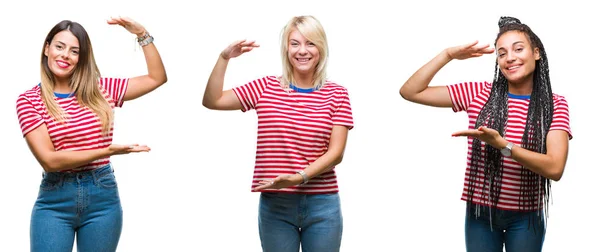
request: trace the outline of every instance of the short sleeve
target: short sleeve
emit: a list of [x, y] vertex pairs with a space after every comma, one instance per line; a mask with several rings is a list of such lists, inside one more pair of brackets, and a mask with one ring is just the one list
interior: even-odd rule
[[129, 79], [127, 78], [109, 78], [103, 77], [105, 78], [100, 78], [100, 83], [101, 87], [105, 90], [114, 103], [114, 107], [122, 107], [124, 102], [124, 97], [126, 93], [128, 87], [128, 83]]
[[550, 131], [555, 130], [562, 130], [567, 132], [569, 136], [569, 140], [573, 138], [570, 126], [569, 109], [567, 101], [563, 96], [554, 95], [554, 106], [552, 122], [550, 126]]
[[16, 109], [17, 115], [20, 125], [22, 132], [23, 137], [33, 130], [40, 126], [40, 125], [44, 123], [43, 118], [39, 111], [35, 107], [31, 101], [24, 95], [20, 95], [17, 100], [16, 105]]
[[233, 88], [233, 90], [242, 105], [242, 111], [245, 112], [252, 109], [255, 109], [261, 96], [265, 89], [268, 82], [268, 77], [264, 77], [259, 79], [254, 80], [244, 85]]
[[352, 129], [354, 127], [353, 120], [353, 116], [350, 101], [349, 95], [347, 89], [342, 88], [342, 90], [336, 94], [335, 101], [336, 99], [336, 109], [333, 114], [332, 119], [334, 125], [340, 125], [348, 127], [348, 129]]
[[484, 90], [490, 91], [492, 83], [486, 82], [464, 82], [462, 83], [448, 85], [447, 88], [452, 101], [452, 108], [455, 112], [466, 111], [469, 107], [470, 103]]

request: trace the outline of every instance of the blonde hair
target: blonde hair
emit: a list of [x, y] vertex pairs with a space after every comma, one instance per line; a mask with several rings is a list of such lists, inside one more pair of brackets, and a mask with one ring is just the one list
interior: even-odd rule
[[294, 83], [293, 71], [293, 67], [288, 56], [288, 50], [289, 36], [295, 29], [316, 46], [319, 52], [320, 56], [319, 62], [317, 63], [313, 77], [313, 88], [318, 89], [326, 82], [326, 68], [328, 60], [328, 45], [325, 32], [319, 21], [314, 16], [295, 16], [284, 26], [281, 35], [282, 75], [280, 79], [281, 84], [284, 89], [289, 89], [290, 83]]
[[50, 115], [58, 122], [64, 123], [68, 116], [54, 99], [54, 94], [55, 78], [48, 65], [48, 57], [44, 54], [46, 47], [50, 45], [55, 35], [62, 31], [68, 30], [77, 38], [80, 44], [79, 53], [79, 60], [70, 78], [69, 85], [78, 102], [81, 106], [89, 109], [97, 115], [101, 124], [102, 132], [105, 135], [109, 133], [113, 122], [113, 113], [112, 108], [102, 93], [99, 87], [100, 72], [96, 64], [90, 39], [86, 31], [80, 24], [68, 20], [64, 20], [55, 25], [48, 34], [44, 42], [41, 58], [41, 97]]

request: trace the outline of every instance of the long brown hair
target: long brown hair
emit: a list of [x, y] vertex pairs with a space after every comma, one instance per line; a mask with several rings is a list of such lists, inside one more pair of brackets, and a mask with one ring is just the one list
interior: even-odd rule
[[45, 54], [46, 46], [50, 45], [55, 35], [62, 31], [70, 31], [78, 40], [80, 45], [79, 52], [79, 60], [69, 80], [69, 84], [80, 105], [93, 111], [98, 117], [102, 126], [102, 130], [103, 134], [108, 134], [112, 126], [113, 118], [113, 114], [112, 109], [108, 102], [103, 95], [99, 88], [100, 72], [96, 64], [90, 39], [85, 29], [79, 23], [68, 20], [63, 20], [54, 26], [47, 35], [42, 49], [41, 58], [41, 97], [51, 116], [59, 122], [63, 122], [67, 119], [68, 115], [63, 111], [54, 98], [54, 88], [56, 80], [54, 75], [48, 65], [48, 58]]

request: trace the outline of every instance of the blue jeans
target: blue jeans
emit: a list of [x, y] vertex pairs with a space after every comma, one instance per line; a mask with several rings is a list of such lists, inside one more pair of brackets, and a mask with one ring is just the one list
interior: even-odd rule
[[[496, 209], [495, 214], [491, 217], [492, 224], [490, 227], [490, 217], [489, 208], [485, 207], [481, 207], [479, 216], [475, 216], [475, 207], [467, 207], [467, 211], [465, 225], [465, 238], [467, 251], [486, 252], [503, 252], [503, 244], [508, 252], [533, 252], [542, 250], [545, 234], [545, 225], [544, 220], [540, 223], [536, 212], [525, 212]], [[535, 221], [530, 224], [530, 217]]]
[[305, 194], [267, 193], [261, 193], [259, 207], [259, 231], [263, 252], [298, 252], [301, 244], [303, 252], [330, 252], [339, 251], [341, 243], [343, 224], [340, 203], [340, 199], [338, 193], [309, 195]]
[[108, 165], [91, 171], [72, 173], [44, 173], [38, 196], [32, 211], [30, 231], [30, 245], [31, 251], [41, 251], [72, 252], [74, 239], [76, 233], [78, 251], [87, 252], [101, 252], [116, 251], [122, 228], [122, 210], [116, 182], [112, 167]]

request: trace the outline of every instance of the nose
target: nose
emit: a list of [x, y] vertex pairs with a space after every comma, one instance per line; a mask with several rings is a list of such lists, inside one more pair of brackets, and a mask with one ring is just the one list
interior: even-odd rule
[[509, 51], [508, 53], [507, 51], [506, 58], [507, 62], [512, 62], [516, 60], [516, 58], [515, 54]]
[[62, 52], [61, 50], [60, 56], [65, 59], [67, 59], [69, 56], [70, 55], [68, 50], [63, 50]]
[[301, 45], [298, 52], [301, 54], [307, 54], [308, 52], [307, 47], [306, 49], [306, 45]]

